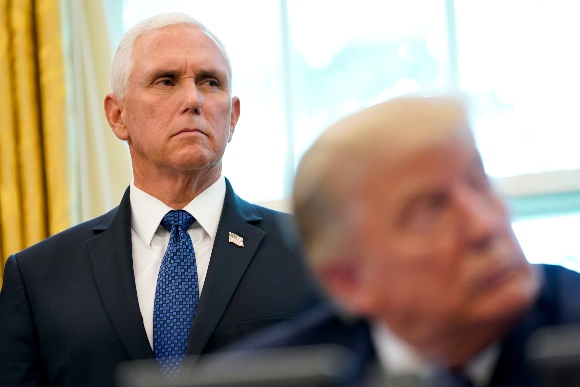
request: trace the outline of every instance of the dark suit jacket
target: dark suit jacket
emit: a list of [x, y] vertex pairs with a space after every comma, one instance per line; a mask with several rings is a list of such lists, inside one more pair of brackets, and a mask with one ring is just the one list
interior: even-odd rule
[[[534, 306], [503, 340], [501, 351], [490, 381], [490, 386], [515, 386], [522, 387], [534, 385], [534, 376], [526, 357], [526, 344], [530, 335], [540, 327], [559, 324], [580, 323], [580, 274], [559, 266], [543, 265], [544, 281], [540, 296]], [[232, 353], [224, 355], [217, 364], [223, 365], [230, 361], [239, 361], [240, 356], [239, 352], [273, 348], [328, 344], [337, 344], [345, 347], [354, 353], [356, 359], [354, 384], [358, 385], [371, 374], [376, 375], [376, 354], [367, 322], [361, 319], [346, 320], [338, 316], [329, 305], [316, 308], [302, 319], [286, 323], [267, 329], [258, 337], [249, 337], [227, 348]]]
[[[118, 208], [102, 216], [55, 235], [9, 258], [5, 267], [4, 282], [0, 297], [0, 386], [114, 386], [114, 370], [121, 361], [153, 358], [140, 313], [132, 265], [130, 192], [128, 188]], [[252, 331], [295, 315], [318, 301], [318, 293], [303, 264], [300, 245], [290, 240], [284, 226], [291, 226], [291, 216], [247, 203], [238, 197], [227, 182], [226, 195], [203, 291], [189, 338], [187, 354], [192, 355], [212, 352]], [[228, 231], [243, 236], [244, 248], [228, 242]]]

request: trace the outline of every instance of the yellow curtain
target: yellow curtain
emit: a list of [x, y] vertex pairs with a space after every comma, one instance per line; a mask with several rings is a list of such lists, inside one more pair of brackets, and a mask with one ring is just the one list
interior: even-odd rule
[[[132, 172], [129, 154], [125, 144], [116, 137], [108, 126], [103, 110], [103, 98], [109, 90], [108, 79], [112, 53], [108, 30], [118, 22], [107, 19], [107, 2], [101, 0], [63, 0], [64, 9], [63, 22], [65, 26], [64, 42], [69, 104], [67, 109], [70, 132], [68, 136], [70, 148], [69, 158], [70, 216], [74, 224], [96, 217], [117, 206], [132, 177]], [[110, 10], [119, 18], [118, 23], [120, 28], [122, 7], [116, 2], [118, 9]]]
[[59, 0], [0, 0], [0, 73], [2, 77], [0, 84], [0, 225], [1, 271], [8, 256], [55, 233], [64, 229], [70, 225], [66, 161], [67, 149], [65, 119], [65, 87]]

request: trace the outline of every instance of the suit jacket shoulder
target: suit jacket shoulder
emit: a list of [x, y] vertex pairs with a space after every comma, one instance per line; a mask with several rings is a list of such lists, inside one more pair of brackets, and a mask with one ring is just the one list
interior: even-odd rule
[[580, 273], [555, 265], [538, 265], [543, 274], [543, 280], [541, 292], [535, 304], [506, 337], [502, 343], [502, 348], [490, 384], [494, 386], [534, 386], [533, 371], [530, 367], [526, 354], [526, 348], [529, 338], [537, 329], [547, 326], [562, 324], [580, 323], [580, 301], [577, 295], [580, 294]]
[[[77, 250], [89, 239], [105, 229], [125, 206], [120, 206], [114, 208], [105, 214], [72, 227], [47, 238], [13, 255], [16, 260], [21, 264], [27, 265], [32, 258], [35, 266], [46, 263], [51, 265], [65, 262], [60, 261], [71, 257], [66, 252], [73, 249]], [[130, 204], [128, 209], [130, 212]]]

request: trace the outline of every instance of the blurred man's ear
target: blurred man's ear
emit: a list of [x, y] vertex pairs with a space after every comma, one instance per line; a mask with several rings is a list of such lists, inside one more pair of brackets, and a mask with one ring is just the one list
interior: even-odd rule
[[372, 298], [367, 293], [362, 273], [360, 262], [354, 259], [338, 259], [324, 264], [317, 270], [317, 274], [323, 285], [332, 298], [336, 300], [354, 314], [365, 316], [372, 312]]
[[112, 130], [117, 137], [126, 142], [129, 138], [129, 133], [125, 124], [122, 113], [124, 106], [123, 102], [114, 94], [110, 93], [105, 96], [104, 103], [104, 109], [106, 118]]

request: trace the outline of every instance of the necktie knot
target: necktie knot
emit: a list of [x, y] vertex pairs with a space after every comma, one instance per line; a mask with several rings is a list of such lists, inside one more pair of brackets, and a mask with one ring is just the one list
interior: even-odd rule
[[164, 216], [161, 222], [162, 226], [170, 232], [174, 226], [181, 227], [186, 230], [194, 223], [195, 219], [191, 214], [184, 210], [171, 210]]

